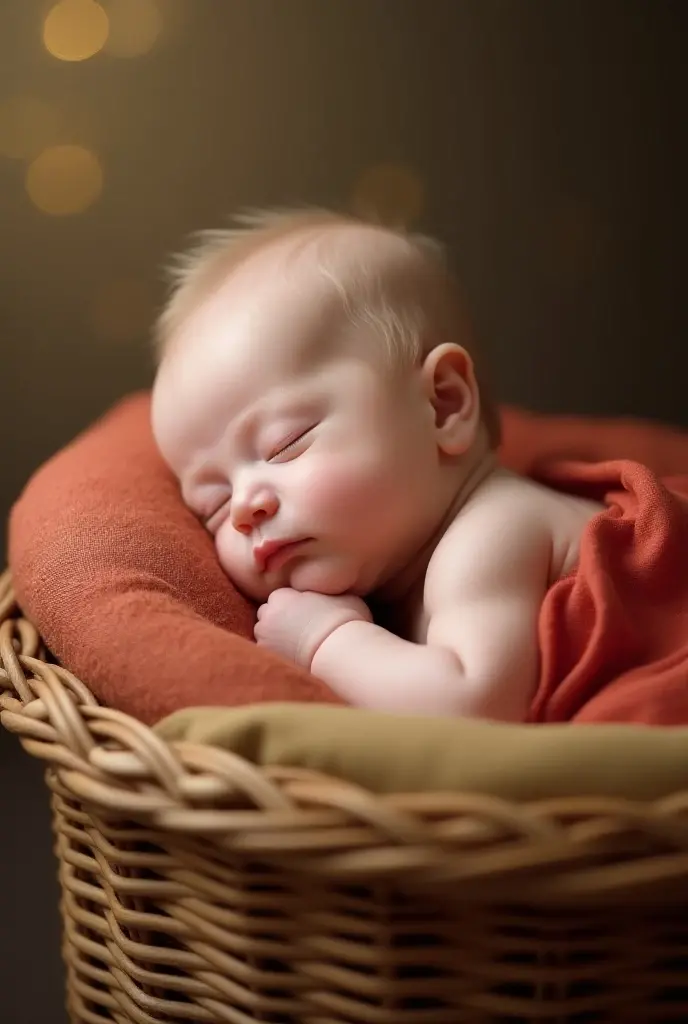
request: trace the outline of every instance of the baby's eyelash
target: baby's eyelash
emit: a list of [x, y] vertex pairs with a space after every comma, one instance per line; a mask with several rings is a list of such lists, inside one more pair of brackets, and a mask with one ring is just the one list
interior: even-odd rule
[[296, 438], [283, 447], [277, 452], [274, 454], [278, 455], [290, 450], [292, 448], [300, 441], [303, 435]]
[[271, 455], [269, 461], [287, 452], [299, 443], [313, 428], [311, 427], [304, 431], [303, 431], [296, 437], [276, 451]]

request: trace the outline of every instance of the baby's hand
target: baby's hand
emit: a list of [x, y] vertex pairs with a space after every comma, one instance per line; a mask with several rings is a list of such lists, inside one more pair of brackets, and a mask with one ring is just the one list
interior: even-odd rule
[[258, 619], [254, 631], [257, 643], [295, 662], [306, 669], [310, 669], [315, 653], [328, 636], [345, 623], [359, 620], [372, 622], [372, 617], [365, 603], [359, 598], [351, 595], [333, 596], [310, 592], [300, 592], [290, 588], [283, 588], [274, 591], [258, 611]]

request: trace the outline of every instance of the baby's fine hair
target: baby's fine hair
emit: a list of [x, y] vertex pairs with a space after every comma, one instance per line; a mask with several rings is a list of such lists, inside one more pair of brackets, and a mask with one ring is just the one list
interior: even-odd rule
[[[162, 358], [200, 303], [217, 289], [238, 266], [271, 243], [289, 236], [299, 236], [314, 244], [318, 268], [339, 295], [346, 314], [352, 325], [371, 328], [383, 342], [392, 365], [412, 365], [420, 361], [431, 349], [445, 341], [458, 341], [476, 356], [471, 325], [456, 281], [448, 268], [444, 248], [435, 238], [383, 225], [373, 220], [317, 207], [247, 210], [236, 215], [228, 227], [197, 232], [188, 248], [173, 257], [167, 268], [171, 291], [154, 327], [154, 342], [158, 361]], [[328, 232], [326, 228], [373, 229], [385, 246], [362, 247], [353, 261], [336, 242], [342, 232]], [[491, 446], [497, 447], [500, 440], [499, 415], [480, 380], [482, 416]]]

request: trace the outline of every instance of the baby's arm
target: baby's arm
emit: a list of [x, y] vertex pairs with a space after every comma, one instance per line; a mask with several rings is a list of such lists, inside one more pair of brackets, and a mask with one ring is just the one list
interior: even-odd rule
[[425, 646], [403, 640], [367, 621], [349, 621], [333, 631], [315, 651], [311, 670], [354, 705], [390, 711], [484, 717], [508, 721], [524, 721], [537, 684], [539, 666], [537, 628], [540, 607], [548, 585], [552, 548], [551, 531], [534, 506], [525, 502], [505, 513], [490, 506], [454, 525], [436, 552], [426, 580], [426, 607], [430, 617]]
[[317, 650], [311, 664], [311, 670], [349, 703], [359, 707], [391, 712], [458, 715], [471, 713], [463, 704], [462, 694], [465, 683], [461, 663], [451, 648], [416, 644], [400, 638], [379, 626], [367, 621], [349, 621], [332, 632]]

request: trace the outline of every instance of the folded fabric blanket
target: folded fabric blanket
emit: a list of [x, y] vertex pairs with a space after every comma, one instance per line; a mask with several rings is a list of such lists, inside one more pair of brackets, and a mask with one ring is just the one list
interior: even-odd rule
[[[323, 683], [250, 642], [255, 609], [237, 592], [218, 567], [210, 538], [181, 502], [176, 484], [156, 452], [150, 429], [148, 393], [127, 398], [35, 472], [10, 514], [9, 560], [19, 601], [57, 658], [89, 685], [99, 699], [148, 723], [191, 705], [239, 705], [273, 701], [342, 703]], [[676, 700], [667, 718], [660, 713], [661, 695], [642, 688], [643, 699], [634, 704], [631, 664], [602, 651], [602, 639], [593, 636], [588, 656], [582, 633], [594, 623], [588, 609], [594, 594], [600, 629], [613, 620], [615, 643], [622, 642], [624, 614], [614, 603], [631, 601], [629, 580], [645, 581], [644, 597], [626, 606], [651, 618], [647, 603], [654, 590], [643, 574], [652, 553], [645, 524], [655, 522], [649, 512], [639, 519], [638, 534], [645, 544], [637, 575], [616, 576], [620, 590], [599, 590], [606, 562], [600, 554], [595, 571], [576, 578], [589, 584], [561, 582], [548, 598], [542, 623], [554, 621], [554, 611], [562, 606], [575, 637], [554, 659], [550, 653], [535, 709], [538, 722], [580, 717], [600, 707], [595, 683], [584, 675], [598, 665], [609, 681], [617, 667], [622, 673], [624, 699], [602, 707], [598, 716], [623, 721], [668, 721], [677, 713]], [[688, 434], [655, 424], [627, 421], [548, 417], [505, 408], [502, 462], [522, 472], [535, 472], [548, 458], [639, 459], [661, 474], [688, 470]], [[601, 538], [620, 524], [636, 535], [631, 502], [628, 521], [612, 506], [606, 527], [596, 526], [592, 536]], [[654, 664], [659, 655], [634, 648], [637, 665]], [[543, 640], [550, 645], [559, 632], [553, 627], [543, 627]], [[611, 491], [618, 483], [608, 479], [595, 493]], [[658, 584], [657, 597], [668, 598], [668, 587]], [[663, 620], [661, 606], [651, 622]], [[680, 597], [674, 597], [671, 609], [680, 606]], [[604, 602], [612, 602], [614, 618]]]
[[155, 731], [167, 741], [184, 741], [228, 750], [259, 766], [307, 769], [335, 777], [378, 794], [452, 791], [487, 794], [503, 800], [531, 801], [582, 796], [650, 802], [688, 788], [688, 728], [665, 730], [610, 724], [579, 726], [558, 725], [533, 729], [518, 725], [452, 718], [395, 715], [358, 709], [298, 704], [263, 704], [239, 708], [191, 708], [178, 711], [155, 725]]
[[564, 415], [546, 415], [504, 405], [501, 410], [503, 437], [500, 455], [503, 464], [515, 471], [529, 476], [536, 475], [541, 465], [558, 460], [570, 461], [603, 462], [611, 460], [629, 460], [641, 463], [661, 477], [688, 473], [688, 432], [658, 422], [626, 417], [599, 417]]
[[558, 489], [603, 501], [607, 508], [590, 522], [582, 537], [578, 569], [549, 589], [540, 616], [541, 678], [529, 719], [534, 722], [633, 722], [661, 725], [688, 724], [688, 475], [662, 481], [642, 464], [625, 461], [597, 464], [554, 462], [537, 474], [542, 481]]

